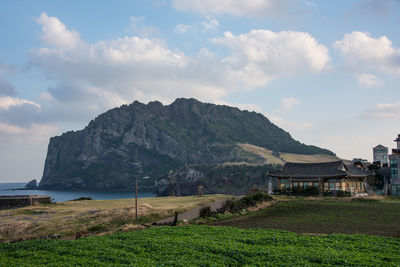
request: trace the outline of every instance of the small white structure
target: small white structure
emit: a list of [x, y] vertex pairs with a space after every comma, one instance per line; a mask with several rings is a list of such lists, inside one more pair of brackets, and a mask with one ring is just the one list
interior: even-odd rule
[[388, 157], [388, 147], [383, 146], [383, 145], [380, 144], [373, 148], [373, 162], [380, 162], [381, 164], [381, 165], [390, 163], [389, 162]]

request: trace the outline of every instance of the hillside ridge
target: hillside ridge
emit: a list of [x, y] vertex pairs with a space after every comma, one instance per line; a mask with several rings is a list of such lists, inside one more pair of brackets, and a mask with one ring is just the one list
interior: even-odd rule
[[237, 108], [200, 102], [195, 99], [179, 98], [169, 105], [164, 105], [157, 101], [150, 102], [146, 105], [137, 101], [108, 111], [99, 115], [80, 131], [70, 131], [50, 139], [43, 176], [39, 187], [45, 189], [79, 189], [106, 190], [133, 187], [133, 176], [138, 175], [153, 177], [147, 182], [149, 187], [156, 178], [163, 176], [171, 170], [178, 169], [188, 164], [218, 164], [226, 162], [240, 162], [258, 164], [271, 163], [268, 159], [243, 148], [239, 144], [249, 144], [271, 151], [275, 154], [284, 153], [312, 155], [320, 154], [334, 156], [334, 152], [314, 146], [303, 144], [293, 139], [290, 134], [272, 123], [263, 114], [247, 111], [242, 111]]

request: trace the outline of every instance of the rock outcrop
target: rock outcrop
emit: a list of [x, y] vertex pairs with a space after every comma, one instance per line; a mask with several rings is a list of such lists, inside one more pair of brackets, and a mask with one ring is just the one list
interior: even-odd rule
[[38, 180], [34, 179], [32, 180], [25, 185], [25, 189], [30, 190], [35, 190], [39, 187], [37, 185], [37, 181]]
[[267, 171], [275, 171], [281, 168], [280, 166], [274, 165], [229, 165], [220, 164], [216, 165], [196, 165], [186, 166], [175, 171], [172, 171], [167, 175], [158, 179], [156, 183], [155, 193], [160, 196], [176, 195], [179, 196], [196, 195], [198, 191], [198, 187], [201, 186], [204, 194], [226, 193], [231, 194], [246, 194], [253, 188], [263, 189], [266, 188], [266, 175]]
[[176, 170], [188, 164], [214, 164], [226, 162], [238, 162], [263, 163], [257, 155], [250, 155], [239, 147], [236, 143], [247, 143], [279, 152], [286, 152], [304, 154], [323, 154], [334, 155], [330, 151], [313, 146], [303, 144], [293, 139], [289, 134], [272, 123], [260, 113], [244, 111], [232, 107], [202, 103], [194, 99], [178, 99], [173, 103], [167, 106], [157, 102], [151, 102], [147, 105], [137, 102], [107, 111], [90, 122], [83, 130], [66, 132], [60, 136], [50, 138], [44, 172], [39, 187], [43, 189], [59, 189], [116, 190], [133, 188], [134, 176], [149, 176], [153, 179], [143, 180], [143, 186], [153, 187], [156, 178], [164, 176], [171, 170]]

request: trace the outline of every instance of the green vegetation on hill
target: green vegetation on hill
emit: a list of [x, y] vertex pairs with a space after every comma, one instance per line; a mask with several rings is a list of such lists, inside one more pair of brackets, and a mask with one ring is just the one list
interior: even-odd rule
[[168, 111], [161, 114], [153, 111], [154, 105], [145, 106], [142, 112], [143, 115], [151, 118], [152, 123], [157, 127], [165, 131], [186, 147], [190, 149], [198, 149], [207, 144], [222, 144], [234, 146], [237, 143], [249, 143], [258, 146], [281, 152], [287, 152], [299, 154], [318, 154], [335, 155], [331, 151], [317, 147], [303, 144], [293, 139], [289, 133], [276, 126], [260, 113], [246, 111], [242, 111], [237, 108], [227, 106], [204, 103], [198, 101], [194, 99], [184, 99], [182, 98], [177, 100], [169, 106], [162, 107]]
[[400, 244], [400, 239], [374, 236], [336, 234], [324, 236], [306, 236], [284, 231], [268, 230], [248, 230], [226, 227], [185, 226], [183, 227], [163, 227], [99, 237], [91, 237], [74, 241], [52, 240], [42, 240], [30, 241], [12, 244], [0, 244], [0, 266], [111, 266], [226, 266], [257, 265], [270, 266], [337, 266], [398, 266], [400, 259], [398, 251]]

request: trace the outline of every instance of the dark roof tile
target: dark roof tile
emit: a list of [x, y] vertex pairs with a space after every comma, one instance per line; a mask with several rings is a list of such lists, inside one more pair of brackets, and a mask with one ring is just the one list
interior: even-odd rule
[[317, 163], [297, 163], [287, 162], [284, 166], [281, 171], [269, 173], [270, 176], [277, 177], [305, 178], [320, 177], [343, 177], [347, 175], [358, 177], [362, 177], [367, 176], [368, 173], [358, 168], [352, 164], [345, 164], [342, 160], [340, 161]]

